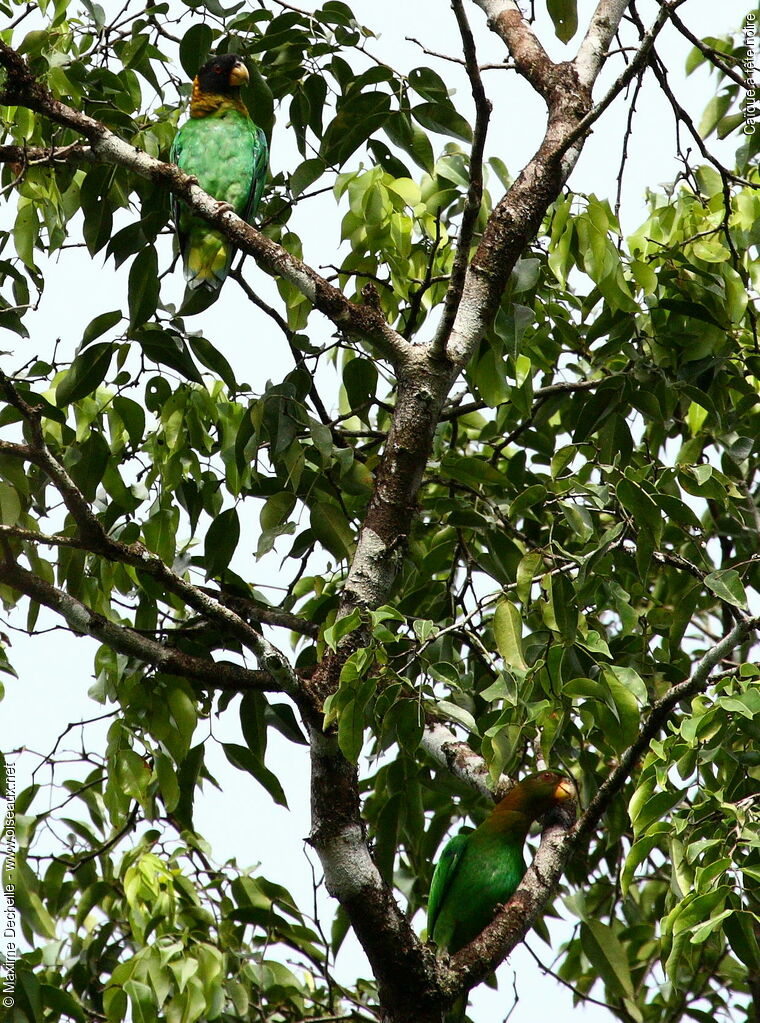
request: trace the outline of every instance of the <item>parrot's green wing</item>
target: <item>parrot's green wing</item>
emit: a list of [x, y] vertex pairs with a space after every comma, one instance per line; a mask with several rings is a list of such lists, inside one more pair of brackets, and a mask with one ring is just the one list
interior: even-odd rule
[[251, 178], [251, 183], [248, 202], [242, 218], [250, 223], [257, 211], [263, 192], [266, 178], [268, 163], [268, 147], [265, 134], [261, 128], [255, 127], [253, 146], [253, 164]]
[[[181, 167], [180, 163], [182, 150], [182, 128], [176, 134], [171, 145], [169, 158], [171, 163]], [[170, 193], [169, 199], [170, 205], [170, 214], [175, 226], [175, 230], [179, 236], [180, 215], [178, 198], [175, 195]]]
[[[242, 218], [249, 222], [255, 214], [261, 199], [267, 174], [268, 150], [265, 134], [247, 116], [236, 110], [228, 110], [224, 115], [190, 119], [179, 129], [171, 148], [171, 158], [183, 171], [196, 177], [200, 186], [216, 199], [227, 204]], [[185, 276], [190, 288], [204, 287], [210, 291], [217, 291], [227, 275], [233, 256], [233, 246], [225, 237], [174, 199], [172, 209], [185, 270]]]
[[[180, 162], [182, 150], [182, 129], [179, 129], [174, 138], [171, 145], [169, 157], [171, 163], [180, 166]], [[172, 194], [170, 194], [170, 209], [172, 219], [177, 226], [179, 221], [178, 199]]]
[[439, 914], [458, 868], [470, 837], [469, 833], [453, 837], [445, 847], [435, 868], [430, 889], [428, 905], [428, 940], [432, 939]]

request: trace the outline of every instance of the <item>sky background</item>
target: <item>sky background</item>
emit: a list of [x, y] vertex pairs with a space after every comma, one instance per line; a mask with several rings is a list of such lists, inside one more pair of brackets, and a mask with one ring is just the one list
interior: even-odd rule
[[[275, 807], [253, 779], [230, 768], [216, 743], [210, 742], [209, 766], [222, 783], [221, 791], [209, 787], [196, 800], [197, 829], [211, 842], [217, 862], [235, 856], [241, 865], [260, 863], [263, 875], [288, 887], [303, 907], [311, 906], [312, 864], [319, 877], [319, 863], [303, 841], [309, 830], [308, 753], [272, 734], [267, 764], [280, 775], [290, 809]], [[44, 756], [66, 725], [108, 710], [88, 699], [96, 643], [55, 629], [30, 640], [14, 628], [24, 624], [25, 601], [20, 615], [3, 619], [2, 628], [11, 638], [10, 658], [20, 678], [5, 678], [6, 696], [0, 707], [6, 749], [22, 746]], [[96, 314], [124, 303], [128, 265], [116, 272], [97, 257], [92, 265], [83, 254], [70, 253], [47, 268], [46, 291], [39, 310], [27, 321], [33, 337], [27, 342], [16, 340], [14, 351], [2, 359], [7, 373], [36, 355], [45, 357], [59, 341], [59, 357], [74, 353], [84, 326]], [[375, 56], [406, 72], [419, 65], [433, 66], [456, 91], [455, 102], [463, 114], [472, 115], [469, 88], [461, 67], [426, 56], [413, 37], [437, 53], [461, 55], [461, 41], [447, 0], [385, 0], [352, 0], [356, 17], [379, 34], [367, 47]], [[263, 390], [268, 379], [279, 380], [293, 365], [272, 322], [248, 304], [231, 280], [216, 305], [196, 322], [257, 393]], [[572, 993], [543, 977], [525, 948], [518, 948], [499, 971], [500, 991], [478, 988], [471, 1013], [478, 1023], [497, 1023], [509, 1015], [510, 1023], [534, 1023], [537, 1011], [593, 1023], [611, 1020], [609, 1011], [592, 1005], [572, 1011]], [[673, 115], [650, 75], [639, 99], [623, 184], [622, 227], [627, 234], [645, 218], [644, 192], [673, 179], [680, 167], [673, 153]], [[543, 128], [543, 106], [524, 81], [505, 71], [486, 71], [483, 80], [494, 106], [487, 153], [500, 156], [514, 175], [538, 146]], [[614, 205], [628, 103], [621, 97], [604, 115], [584, 149], [570, 182], [573, 189], [606, 198]], [[338, 261], [339, 223], [331, 195], [299, 207], [297, 219], [306, 261], [319, 268]], [[657, 45], [680, 100], [697, 122], [716, 82], [701, 69], [687, 80], [682, 71], [690, 45], [668, 28]], [[715, 4], [689, 0], [679, 11], [696, 35], [721, 34], [740, 26], [748, 5], [735, 0]], [[258, 565], [246, 551], [256, 546], [255, 538], [236, 556], [235, 569], [262, 589], [277, 584], [277, 559]], [[291, 170], [301, 160], [281, 111], [272, 146], [272, 171]], [[467, 7], [482, 63], [503, 61], [503, 45], [485, 29], [483, 13], [472, 4]], [[356, 941], [348, 940], [339, 958], [338, 975], [348, 981], [370, 970]], [[208, 727], [216, 741], [240, 741], [235, 705], [220, 718], [200, 723], [196, 738]], [[577, 38], [566, 48], [553, 38], [544, 18], [539, 20], [539, 34], [553, 58], [561, 60], [575, 53]], [[246, 272], [264, 299], [277, 303], [275, 288], [248, 261]], [[545, 962], [550, 963], [566, 930], [554, 925], [554, 953], [534, 935], [528, 941]], [[327, 340], [333, 331], [313, 314], [309, 325], [313, 341]], [[336, 376], [326, 367], [317, 379], [324, 395], [336, 395]], [[40, 761], [28, 752], [17, 759], [21, 781]], [[176, 271], [164, 297], [178, 301], [182, 292], [181, 274]], [[106, 724], [88, 728], [85, 742], [99, 748]], [[638, 9], [648, 24], [657, 5], [645, 0]], [[272, 629], [272, 640], [287, 650], [288, 636]], [[580, 25], [586, 24], [592, 5], [581, 0]], [[64, 746], [79, 747], [79, 731], [74, 729]], [[598, 99], [621, 66], [597, 86]], [[299, 7], [315, 11], [321, 4], [301, 0]], [[329, 923], [330, 911], [321, 897], [323, 923]], [[40, 628], [54, 624], [50, 616], [40, 615]], [[8, 212], [0, 209], [0, 224], [8, 223]], [[105, 11], [119, 9], [106, 0]], [[165, 267], [171, 259], [167, 242]]]

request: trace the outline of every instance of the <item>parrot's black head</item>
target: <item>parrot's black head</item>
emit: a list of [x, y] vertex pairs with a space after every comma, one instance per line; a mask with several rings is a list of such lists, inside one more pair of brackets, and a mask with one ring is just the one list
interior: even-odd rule
[[212, 57], [198, 72], [194, 84], [197, 90], [203, 94], [236, 96], [241, 85], [249, 82], [249, 73], [241, 57], [235, 54], [221, 54]]

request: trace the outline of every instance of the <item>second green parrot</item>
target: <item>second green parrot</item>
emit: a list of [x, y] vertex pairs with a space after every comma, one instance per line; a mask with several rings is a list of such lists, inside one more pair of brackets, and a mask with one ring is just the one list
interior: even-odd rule
[[[249, 80], [249, 73], [241, 58], [234, 54], [221, 54], [213, 57], [201, 68], [194, 79], [190, 107], [190, 118], [179, 130], [173, 142], [170, 159], [186, 173], [195, 177], [201, 188], [249, 222], [255, 214], [261, 199], [267, 172], [268, 150], [265, 134], [252, 120], [240, 95], [240, 87]], [[188, 288], [204, 288], [212, 292], [217, 291], [228, 274], [233, 255], [233, 244], [186, 207], [174, 201], [173, 210]]]
[[487, 819], [472, 832], [452, 838], [445, 847], [433, 874], [428, 905], [428, 937], [438, 945], [439, 950], [454, 954], [472, 941], [493, 919], [498, 906], [507, 902], [516, 890], [526, 871], [523, 848], [531, 824], [551, 809], [576, 796], [571, 780], [551, 771], [544, 771], [528, 777], [516, 786], [496, 805]]

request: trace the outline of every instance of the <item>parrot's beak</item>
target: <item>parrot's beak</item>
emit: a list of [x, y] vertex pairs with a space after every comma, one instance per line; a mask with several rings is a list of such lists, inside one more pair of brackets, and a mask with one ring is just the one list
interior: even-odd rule
[[555, 790], [554, 797], [556, 800], [563, 801], [576, 798], [575, 788], [572, 782], [569, 778], [562, 778]]
[[249, 73], [246, 66], [241, 62], [237, 62], [233, 67], [229, 77], [229, 84], [232, 86], [240, 86], [249, 82]]

